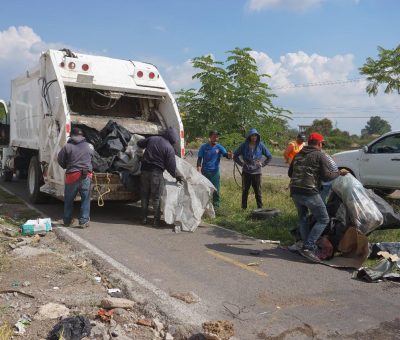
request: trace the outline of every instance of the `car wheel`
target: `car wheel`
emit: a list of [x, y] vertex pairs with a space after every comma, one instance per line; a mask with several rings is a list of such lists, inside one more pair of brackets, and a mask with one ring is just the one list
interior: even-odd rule
[[40, 188], [44, 183], [41, 169], [39, 161], [36, 155], [31, 158], [28, 170], [28, 177], [27, 184], [28, 188], [29, 198], [32, 203], [44, 203], [48, 201], [49, 196], [41, 192], [40, 193]]

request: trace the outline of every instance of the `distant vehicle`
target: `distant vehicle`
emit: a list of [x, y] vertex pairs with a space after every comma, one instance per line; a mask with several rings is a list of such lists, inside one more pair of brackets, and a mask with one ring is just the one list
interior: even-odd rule
[[365, 187], [374, 189], [378, 194], [389, 195], [396, 190], [400, 190], [400, 131], [394, 131], [385, 134], [366, 145], [362, 149], [337, 153], [332, 156], [339, 168], [343, 168], [349, 170]]
[[[110, 119], [123, 126], [132, 133], [148, 136], [161, 134], [167, 127], [174, 127], [180, 134], [180, 140], [175, 145], [176, 155], [183, 157], [185, 153], [183, 124], [175, 101], [156, 67], [148, 63], [75, 53], [68, 50], [50, 50], [41, 54], [38, 65], [12, 81], [11, 109], [7, 118], [9, 125], [2, 129], [1, 142], [1, 169], [3, 180], [11, 181], [15, 173], [19, 178], [27, 178], [29, 197], [32, 202], [38, 203], [49, 195], [62, 199], [64, 194], [64, 170], [58, 165], [57, 154], [67, 141], [70, 135], [71, 129], [75, 124], [82, 124], [100, 131]], [[96, 193], [107, 192], [106, 200], [138, 200], [140, 193], [127, 191], [121, 182], [119, 174], [109, 173], [96, 173], [93, 184], [98, 190], [92, 190], [92, 199], [96, 199]], [[7, 115], [7, 107], [4, 101], [0, 101], [0, 105]]]

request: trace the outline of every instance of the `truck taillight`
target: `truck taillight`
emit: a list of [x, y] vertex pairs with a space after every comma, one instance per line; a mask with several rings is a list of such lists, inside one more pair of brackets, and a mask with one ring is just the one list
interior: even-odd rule
[[60, 67], [64, 67], [65, 65], [64, 61], [63, 63], [62, 61], [60, 64]]
[[184, 157], [185, 155], [185, 148], [181, 148], [181, 157]]
[[184, 130], [180, 130], [180, 138], [182, 138], [183, 140], [184, 136]]
[[75, 70], [76, 64], [73, 62], [69, 62], [68, 65], [69, 69], [73, 70], [74, 68]]
[[65, 126], [65, 130], [67, 134], [70, 134], [71, 130], [71, 126], [68, 122]]
[[141, 78], [143, 77], [143, 72], [142, 71], [138, 71], [137, 74], [138, 77]]
[[87, 64], [83, 64], [82, 66], [82, 70], [86, 72], [87, 71], [89, 70], [89, 65]]
[[149, 74], [149, 78], [152, 79], [156, 78], [155, 77], [155, 73], [154, 72], [150, 72]]

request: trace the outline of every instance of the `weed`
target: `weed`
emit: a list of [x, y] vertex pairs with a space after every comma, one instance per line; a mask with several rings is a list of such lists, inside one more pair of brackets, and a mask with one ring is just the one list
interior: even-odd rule
[[6, 322], [1, 325], [0, 328], [0, 340], [7, 340], [11, 339], [13, 334], [13, 330], [11, 326], [7, 323]]

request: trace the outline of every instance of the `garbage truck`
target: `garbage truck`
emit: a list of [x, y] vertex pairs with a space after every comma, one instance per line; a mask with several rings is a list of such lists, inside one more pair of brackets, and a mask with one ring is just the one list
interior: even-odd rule
[[[144, 137], [161, 134], [169, 127], [175, 127], [180, 135], [180, 140], [175, 146], [176, 154], [181, 157], [185, 154], [183, 124], [175, 101], [157, 67], [149, 63], [76, 53], [67, 49], [59, 50], [50, 49], [40, 55], [39, 64], [12, 81], [10, 108], [7, 119], [6, 134], [1, 143], [1, 167], [3, 180], [11, 181], [14, 175], [20, 178], [26, 178], [30, 202], [41, 203], [50, 195], [63, 200], [65, 171], [58, 165], [57, 158], [58, 152], [66, 144], [73, 126], [86, 127], [88, 131], [100, 131], [112, 123], [135, 136]], [[95, 172], [93, 178], [92, 199], [119, 200], [139, 200], [139, 185], [130, 190], [123, 185], [120, 174], [114, 171]], [[3, 101], [0, 105], [8, 109]]]

